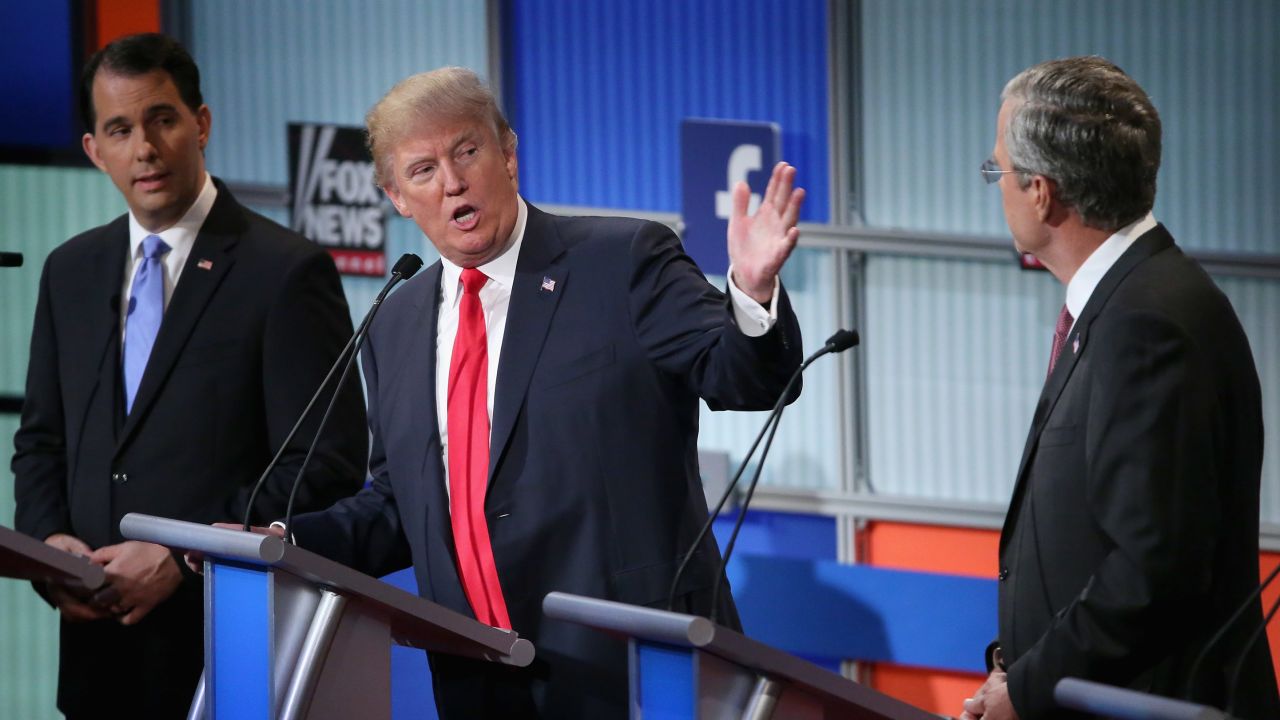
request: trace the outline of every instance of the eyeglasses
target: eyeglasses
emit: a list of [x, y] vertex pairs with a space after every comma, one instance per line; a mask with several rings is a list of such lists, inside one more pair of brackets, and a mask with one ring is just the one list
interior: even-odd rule
[[1001, 169], [993, 157], [983, 162], [980, 167], [980, 171], [984, 180], [988, 184], [997, 183], [1003, 174], [1022, 172], [1018, 170], [1005, 170]]

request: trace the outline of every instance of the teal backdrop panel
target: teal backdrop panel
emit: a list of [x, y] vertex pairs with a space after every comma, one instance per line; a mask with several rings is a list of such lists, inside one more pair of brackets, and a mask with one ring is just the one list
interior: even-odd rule
[[[107, 177], [94, 169], [52, 168], [0, 165], [0, 249], [24, 253], [25, 263], [21, 268], [0, 268], [0, 394], [19, 395], [23, 393], [31, 331], [41, 269], [49, 252], [70, 237], [124, 213], [125, 205]], [[49, 719], [62, 717], [55, 709], [58, 636], [57, 614], [24, 582], [0, 579], [0, 702], [0, 718]], [[0, 524], [13, 527], [13, 480], [8, 461], [12, 452], [12, 438], [18, 426], [18, 416], [0, 414]]]

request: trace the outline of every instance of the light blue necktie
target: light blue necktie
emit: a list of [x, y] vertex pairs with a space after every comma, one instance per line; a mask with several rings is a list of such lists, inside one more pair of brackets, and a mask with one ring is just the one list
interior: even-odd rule
[[130, 412], [150, 354], [160, 327], [164, 311], [164, 269], [161, 257], [171, 249], [158, 235], [148, 235], [143, 242], [143, 259], [134, 277], [129, 299], [126, 323], [124, 357], [124, 372], [126, 415]]

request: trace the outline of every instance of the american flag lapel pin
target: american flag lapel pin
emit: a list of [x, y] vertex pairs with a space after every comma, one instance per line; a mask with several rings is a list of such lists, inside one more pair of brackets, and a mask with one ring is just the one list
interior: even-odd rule
[[208, 271], [212, 269], [213, 265], [212, 261], [208, 259], [200, 259], [197, 263], [197, 268]]
[[541, 283], [541, 291], [546, 292], [554, 292], [556, 284], [555, 280], [545, 275]]
[[1074, 336], [1072, 348], [1073, 348], [1073, 354], [1078, 354], [1080, 347], [1080, 337], [1078, 334]]

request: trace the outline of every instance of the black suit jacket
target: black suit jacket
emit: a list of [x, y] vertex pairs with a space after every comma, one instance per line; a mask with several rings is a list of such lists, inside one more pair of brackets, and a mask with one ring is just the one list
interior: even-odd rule
[[[77, 536], [94, 548], [123, 541], [117, 524], [125, 513], [140, 512], [203, 523], [242, 520], [249, 491], [352, 331], [347, 307], [332, 259], [313, 243], [240, 206], [220, 182], [217, 198], [196, 240], [168, 306], [130, 414], [124, 417], [122, 393], [120, 299], [129, 249], [127, 215], [75, 237], [52, 252], [44, 265], [33, 333], [25, 399], [14, 460], [17, 529], [41, 540], [57, 532]], [[63, 625], [59, 707], [68, 712], [132, 711], [148, 717], [166, 717], [186, 709], [203, 659], [200, 580], [188, 575], [178, 592], [135, 627], [123, 628], [110, 621]], [[323, 507], [359, 489], [368, 444], [359, 389], [350, 383], [319, 446], [297, 501], [299, 507]], [[290, 487], [317, 421], [313, 417], [295, 439], [258, 499], [254, 516], [261, 523], [282, 516]]]
[[[625, 645], [591, 631], [542, 617], [541, 602], [553, 589], [654, 607], [665, 602], [678, 558], [707, 516], [696, 457], [700, 397], [714, 408], [760, 409], [772, 406], [801, 359], [801, 337], [784, 292], [780, 299], [777, 325], [763, 337], [749, 338], [736, 328], [727, 298], [708, 284], [667, 227], [629, 219], [556, 217], [530, 208], [509, 308], [496, 385], [486, 511], [498, 572], [514, 629], [537, 645], [538, 659], [530, 670], [516, 671], [432, 658], [438, 703], [444, 716], [625, 717], [627, 697]], [[297, 518], [293, 530], [302, 545], [376, 576], [412, 563], [423, 596], [470, 616], [457, 574], [436, 418], [435, 353], [441, 266], [436, 263], [390, 297], [373, 325], [364, 357], [372, 430], [371, 487], [325, 512]], [[709, 537], [680, 587], [679, 609], [706, 615], [719, 552]], [[726, 591], [719, 615], [733, 625], [738, 616]], [[527, 699], [505, 702], [509, 689]]]
[[[1248, 343], [1229, 301], [1195, 263], [1183, 255], [1162, 225], [1139, 237], [1099, 283], [1074, 327], [1037, 406], [1000, 544], [999, 631], [1013, 704], [1023, 720], [1059, 716], [1051, 691], [1060, 678], [1072, 676], [1223, 706], [1230, 677], [1248, 634], [1263, 622], [1257, 601], [1192, 679], [1189, 674], [1198, 651], [1258, 584], [1258, 524], [1263, 435], [1259, 381]], [[1280, 706], [1265, 636], [1246, 657], [1236, 711], [1244, 718], [1280, 718]]]

